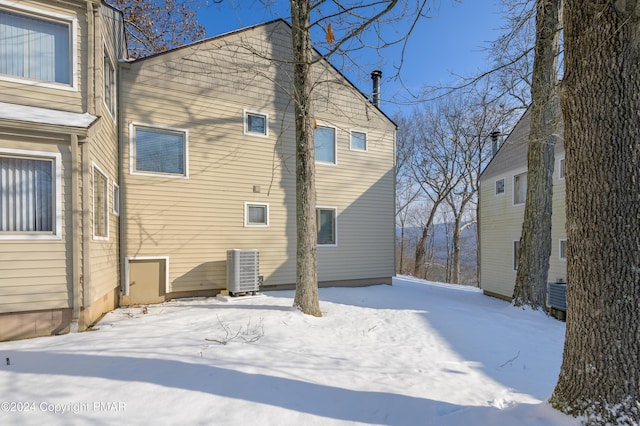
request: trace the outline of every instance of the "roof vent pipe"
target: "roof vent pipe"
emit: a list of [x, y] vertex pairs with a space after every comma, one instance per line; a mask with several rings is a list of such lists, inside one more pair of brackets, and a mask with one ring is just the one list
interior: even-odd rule
[[379, 70], [375, 70], [371, 72], [371, 76], [373, 83], [372, 98], [372, 102], [376, 107], [380, 108], [380, 79], [383, 73]]
[[492, 131], [489, 136], [491, 137], [492, 143], [492, 158], [495, 156], [499, 148], [499, 145], [498, 138], [500, 135], [500, 131]]

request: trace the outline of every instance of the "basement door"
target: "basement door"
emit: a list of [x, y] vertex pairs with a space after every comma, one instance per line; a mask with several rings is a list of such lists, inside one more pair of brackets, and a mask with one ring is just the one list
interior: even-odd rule
[[166, 287], [166, 259], [147, 259], [143, 260], [129, 260], [129, 303], [133, 305], [138, 304], [147, 304], [160, 303], [165, 301]]

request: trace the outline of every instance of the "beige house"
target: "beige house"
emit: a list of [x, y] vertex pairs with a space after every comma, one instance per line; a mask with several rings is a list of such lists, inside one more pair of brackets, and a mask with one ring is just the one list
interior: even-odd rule
[[[258, 249], [263, 289], [291, 286], [295, 281], [295, 173], [293, 105], [291, 99], [290, 26], [282, 19], [130, 62], [127, 58], [121, 13], [98, 1], [0, 1], [0, 340], [61, 333], [86, 328], [118, 304], [146, 304], [181, 296], [213, 295], [226, 287], [226, 254], [229, 249]], [[389, 282], [394, 272], [394, 166], [395, 124], [326, 61], [319, 61], [314, 71], [320, 82], [315, 90], [317, 196], [319, 280], [321, 285], [362, 285]]]
[[[516, 275], [516, 262], [524, 215], [527, 179], [527, 155], [530, 124], [528, 110], [513, 129], [481, 175], [479, 200], [480, 204], [480, 285], [485, 294], [507, 300], [512, 300]], [[560, 279], [566, 283], [565, 185], [564, 180], [564, 147], [561, 139], [555, 148], [555, 162], [552, 210], [552, 247], [550, 259], [549, 281], [555, 282]]]

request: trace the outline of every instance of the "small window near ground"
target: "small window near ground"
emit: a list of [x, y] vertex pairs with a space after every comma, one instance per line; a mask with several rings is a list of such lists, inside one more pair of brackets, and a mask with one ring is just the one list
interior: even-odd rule
[[188, 161], [187, 134], [186, 130], [135, 125], [132, 125], [132, 140], [131, 144], [132, 160], [132, 173], [145, 174], [156, 174], [177, 177], [188, 177], [187, 167]]
[[55, 236], [58, 230], [58, 195], [59, 178], [56, 162], [60, 161], [58, 154], [53, 158], [31, 157], [29, 151], [15, 151], [17, 156], [0, 154], [0, 239], [25, 239]]
[[563, 158], [559, 160], [558, 171], [559, 175], [559, 179], [564, 179], [565, 177], [565, 159]]
[[94, 239], [108, 239], [109, 226], [108, 203], [109, 190], [107, 177], [94, 163], [93, 172], [93, 219]]
[[514, 176], [514, 196], [513, 200], [516, 205], [525, 203], [526, 199], [527, 185], [527, 172]]
[[351, 131], [351, 140], [350, 149], [358, 151], [367, 151], [367, 134], [363, 132]]
[[505, 181], [504, 179], [500, 179], [495, 182], [495, 194], [498, 195], [503, 194], [505, 191]]
[[318, 245], [337, 245], [336, 230], [336, 208], [316, 208], [316, 216], [318, 233], [317, 240]]
[[520, 251], [520, 241], [514, 241], [513, 244], [513, 271], [517, 271], [519, 257]]
[[117, 216], [119, 216], [120, 212], [120, 191], [119, 186], [115, 183], [113, 183], [113, 213]]
[[245, 227], [253, 226], [264, 227], [269, 226], [269, 205], [265, 203], [245, 203]]
[[559, 243], [559, 256], [560, 260], [565, 260], [567, 259], [566, 250], [566, 241], [565, 239], [561, 239]]
[[244, 133], [247, 134], [261, 136], [268, 136], [268, 115], [249, 111], [245, 111], [244, 122]]
[[315, 156], [315, 160], [318, 162], [336, 164], [336, 132], [335, 128], [318, 126], [314, 134]]

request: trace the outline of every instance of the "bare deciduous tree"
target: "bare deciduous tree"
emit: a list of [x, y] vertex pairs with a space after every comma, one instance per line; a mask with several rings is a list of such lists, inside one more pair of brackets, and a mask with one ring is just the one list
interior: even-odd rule
[[[131, 57], [137, 58], [164, 51], [204, 37], [206, 33], [204, 27], [198, 21], [195, 10], [191, 6], [190, 2], [178, 0], [107, 0], [107, 3], [123, 12], [128, 46]], [[222, 0], [211, 0], [216, 3]]]
[[528, 305], [535, 309], [544, 306], [544, 299], [549, 267], [549, 259], [551, 252], [551, 225], [554, 159], [554, 153], [560, 122], [558, 71], [558, 60], [560, 45], [560, 33], [562, 13], [562, 0], [537, 0], [536, 39], [533, 76], [531, 90], [531, 123], [528, 147], [528, 165], [525, 209], [513, 302], [517, 306]]

